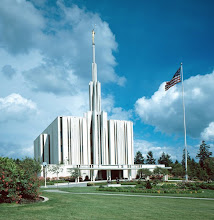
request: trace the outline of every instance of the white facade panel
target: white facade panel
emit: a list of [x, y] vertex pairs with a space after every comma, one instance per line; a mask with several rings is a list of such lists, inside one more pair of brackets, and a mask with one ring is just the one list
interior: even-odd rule
[[[92, 81], [89, 84], [89, 112], [86, 112], [83, 117], [62, 116], [55, 119], [42, 133], [34, 142], [34, 156], [42, 162], [44, 161], [50, 164], [58, 164], [62, 163], [65, 165], [74, 166], [87, 166], [95, 168], [101, 166], [122, 166], [120, 167], [133, 165], [134, 161], [133, 148], [133, 126], [132, 122], [119, 120], [107, 120], [107, 112], [101, 112], [101, 85], [99, 81], [97, 81], [97, 66], [95, 62], [95, 43], [93, 45]], [[97, 176], [99, 170], [94, 170], [92, 171], [88, 171], [93, 179]], [[125, 170], [123, 175], [130, 176], [130, 172]]]
[[47, 134], [43, 134], [42, 137], [43, 135], [42, 139], [43, 137], [43, 141], [44, 155], [44, 161], [48, 163], [49, 164], [50, 163], [49, 160], [49, 135]]

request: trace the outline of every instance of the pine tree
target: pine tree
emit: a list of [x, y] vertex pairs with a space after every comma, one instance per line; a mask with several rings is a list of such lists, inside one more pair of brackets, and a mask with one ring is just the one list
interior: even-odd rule
[[172, 161], [170, 158], [170, 155], [166, 154], [163, 152], [161, 156], [158, 161], [159, 164], [165, 164], [166, 168], [167, 167], [171, 166], [173, 162]]
[[143, 157], [141, 152], [139, 150], [138, 152], [137, 150], [136, 155], [134, 159], [134, 164], [144, 164], [144, 157]]
[[147, 153], [147, 157], [146, 162], [148, 164], [155, 164], [156, 163], [154, 157], [153, 159], [153, 155], [152, 151], [150, 151]]
[[204, 141], [203, 140], [201, 146], [200, 144], [199, 152], [196, 157], [197, 158], [199, 158], [199, 163], [202, 168], [204, 168], [205, 162], [206, 158], [207, 159], [208, 157], [209, 159], [212, 154], [213, 153], [209, 151], [210, 146], [204, 143], [206, 142]]

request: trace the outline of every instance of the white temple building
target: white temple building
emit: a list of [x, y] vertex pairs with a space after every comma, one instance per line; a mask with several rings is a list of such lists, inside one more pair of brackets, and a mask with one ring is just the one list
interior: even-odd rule
[[[86, 176], [93, 180], [98, 179], [117, 178], [135, 178], [137, 169], [143, 168], [142, 165], [134, 165], [133, 136], [133, 124], [131, 121], [115, 120], [107, 120], [107, 112], [101, 110], [101, 84], [97, 79], [97, 65], [95, 61], [95, 48], [94, 37], [95, 33], [93, 29], [92, 34], [92, 47], [93, 51], [92, 72], [92, 80], [89, 84], [89, 111], [85, 113], [83, 117], [67, 116], [59, 116], [34, 140], [34, 157], [42, 162], [47, 162], [47, 164], [63, 164], [63, 170], [60, 174], [60, 176], [68, 176], [68, 168], [80, 168], [83, 179]], [[154, 170], [155, 166], [156, 165], [152, 165]]]

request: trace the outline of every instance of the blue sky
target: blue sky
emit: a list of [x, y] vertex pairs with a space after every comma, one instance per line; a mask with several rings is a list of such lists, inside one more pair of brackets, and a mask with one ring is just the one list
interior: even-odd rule
[[82, 116], [84, 112], [88, 110], [88, 83], [91, 78], [91, 62], [92, 58], [91, 43], [91, 30], [96, 23], [96, 60], [98, 67], [98, 79], [102, 84], [102, 109], [108, 112], [109, 118], [129, 120], [134, 121], [134, 145], [135, 151], [139, 150], [145, 155], [151, 149], [157, 159], [163, 151], [170, 154], [173, 160], [181, 160], [183, 145], [184, 147], [181, 83], [171, 88], [168, 92], [164, 92], [164, 83], [170, 80], [183, 61], [185, 94], [188, 150], [191, 156], [195, 157], [202, 139], [209, 145], [214, 153], [214, 62], [214, 28], [213, 1], [207, 1], [134, 1], [123, 0], [81, 1], [11, 0], [3, 0], [0, 6], [0, 148], [0, 156], [18, 157], [33, 156], [33, 140], [59, 115], [67, 115]]

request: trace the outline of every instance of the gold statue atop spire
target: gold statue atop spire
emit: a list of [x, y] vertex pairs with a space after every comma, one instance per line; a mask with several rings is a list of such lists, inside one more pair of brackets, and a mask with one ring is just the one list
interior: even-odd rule
[[95, 45], [94, 41], [95, 33], [94, 28], [92, 31], [92, 44]]

